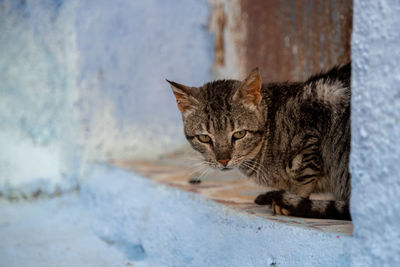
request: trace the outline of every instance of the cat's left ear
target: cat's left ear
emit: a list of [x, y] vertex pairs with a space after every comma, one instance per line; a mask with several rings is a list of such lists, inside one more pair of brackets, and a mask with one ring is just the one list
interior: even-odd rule
[[193, 108], [197, 102], [191, 95], [191, 92], [193, 88], [171, 81], [170, 81], [166, 79], [167, 82], [170, 83], [172, 89], [175, 96], [178, 108], [181, 112], [183, 114]]
[[242, 83], [234, 95], [233, 98], [234, 101], [240, 101], [244, 104], [251, 107], [254, 107], [259, 105], [261, 101], [262, 97], [261, 91], [262, 83], [261, 76], [258, 68], [254, 68], [251, 72]]

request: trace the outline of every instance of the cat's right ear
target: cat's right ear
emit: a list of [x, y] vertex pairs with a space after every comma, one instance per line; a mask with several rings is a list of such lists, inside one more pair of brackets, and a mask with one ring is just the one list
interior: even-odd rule
[[253, 108], [259, 105], [261, 101], [262, 96], [261, 91], [262, 86], [261, 75], [258, 68], [254, 68], [251, 72], [242, 83], [234, 95], [233, 98], [234, 101], [239, 101], [246, 105], [246, 106]]
[[190, 95], [192, 88], [166, 79], [166, 81], [170, 84], [176, 99], [177, 104], [178, 108], [182, 113], [183, 114], [191, 109], [195, 104], [196, 100]]

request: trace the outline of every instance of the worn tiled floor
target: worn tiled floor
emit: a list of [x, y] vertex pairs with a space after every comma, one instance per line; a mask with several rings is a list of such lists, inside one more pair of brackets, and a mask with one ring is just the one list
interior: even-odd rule
[[[206, 196], [206, 197], [240, 212], [244, 212], [253, 216], [259, 216], [266, 219], [283, 223], [288, 224], [346, 235], [352, 235], [353, 227], [351, 222], [347, 221], [300, 218], [276, 215], [273, 215], [270, 207], [266, 206], [259, 206], [253, 203], [254, 198], [260, 193], [268, 190], [257, 185], [237, 172], [219, 172], [217, 171], [204, 175], [196, 170], [194, 160], [187, 160], [193, 156], [189, 153], [181, 151], [179, 152], [167, 155], [156, 160], [116, 160], [112, 161], [113, 164], [127, 169], [159, 183], [167, 185]], [[200, 176], [201, 182], [196, 184], [189, 183], [189, 180]]]

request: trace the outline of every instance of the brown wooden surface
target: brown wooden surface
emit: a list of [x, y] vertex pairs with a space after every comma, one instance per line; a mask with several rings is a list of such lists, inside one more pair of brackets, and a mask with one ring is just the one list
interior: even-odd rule
[[353, 4], [351, 0], [245, 0], [241, 0], [242, 20], [246, 26], [245, 50], [243, 62], [247, 73], [256, 66], [260, 67], [264, 82], [294, 80], [304, 80], [310, 75], [338, 64], [343, 64], [350, 61], [350, 43], [352, 27], [352, 8]]

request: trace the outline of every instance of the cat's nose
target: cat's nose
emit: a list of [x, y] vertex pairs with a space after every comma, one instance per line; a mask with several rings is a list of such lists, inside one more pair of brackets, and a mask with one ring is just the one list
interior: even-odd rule
[[230, 159], [221, 159], [217, 161], [219, 162], [224, 166], [226, 166]]

